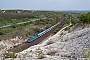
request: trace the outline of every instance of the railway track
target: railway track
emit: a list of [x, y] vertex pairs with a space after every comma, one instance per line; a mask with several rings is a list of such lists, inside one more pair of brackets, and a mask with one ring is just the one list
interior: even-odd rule
[[62, 19], [59, 24], [60, 25], [58, 25], [48, 32], [42, 36], [31, 42], [30, 43], [26, 42], [22, 44], [15, 48], [9, 50], [9, 51], [17, 53], [26, 49], [30, 47], [31, 46], [38, 44], [44, 40], [46, 38], [51, 35], [54, 31], [55, 30], [64, 24], [64, 17], [62, 17]]

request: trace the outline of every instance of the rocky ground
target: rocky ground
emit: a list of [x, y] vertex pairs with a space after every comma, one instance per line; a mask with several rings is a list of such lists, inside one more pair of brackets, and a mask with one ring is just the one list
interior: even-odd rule
[[3, 59], [6, 60], [77, 60], [77, 58], [90, 58], [90, 27], [84, 27], [86, 28], [80, 27], [79, 27], [73, 30], [72, 30], [70, 27], [71, 31], [65, 30], [67, 31], [63, 30], [67, 27], [65, 27], [62, 29], [56, 34], [52, 36], [46, 40], [39, 44], [34, 46], [32, 46], [29, 48], [21, 52], [17, 53], [18, 54], [17, 58], [13, 59], [12, 58], [8, 59], [1, 57], [1, 60]]
[[0, 41], [0, 48], [3, 49], [7, 48], [6, 49], [8, 48], [12, 48], [14, 45], [14, 47], [19, 45], [20, 44], [21, 44], [27, 40], [23, 40], [22, 37], [18, 36], [17, 35], [14, 39], [6, 40], [4, 40]]

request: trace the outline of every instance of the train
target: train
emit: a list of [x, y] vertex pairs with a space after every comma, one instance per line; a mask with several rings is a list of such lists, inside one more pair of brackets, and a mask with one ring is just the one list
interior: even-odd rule
[[38, 34], [28, 39], [29, 42], [31, 42], [42, 36], [53, 29], [55, 27], [61, 23], [59, 21], [58, 23], [51, 27]]

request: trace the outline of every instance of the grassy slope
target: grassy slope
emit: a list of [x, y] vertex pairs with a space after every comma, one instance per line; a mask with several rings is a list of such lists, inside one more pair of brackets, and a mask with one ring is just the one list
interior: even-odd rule
[[28, 21], [35, 20], [37, 18], [26, 18], [28, 19], [24, 18], [20, 18], [22, 19], [17, 19], [15, 20], [16, 19], [5, 20], [0, 21], [0, 25], [2, 26], [6, 25], [13, 24], [14, 20], [17, 22], [15, 23], [18, 23]]

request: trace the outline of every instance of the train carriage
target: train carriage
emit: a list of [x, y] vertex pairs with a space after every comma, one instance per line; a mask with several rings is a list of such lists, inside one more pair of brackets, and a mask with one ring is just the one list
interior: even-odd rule
[[60, 22], [58, 23], [44, 31], [38, 34], [33, 37], [28, 39], [30, 42], [31, 42], [42, 36], [51, 30], [55, 27], [60, 24]]
[[39, 38], [38, 35], [33, 36], [35, 37], [29, 38], [30, 43], [31, 42], [35, 40], [35, 39]]

